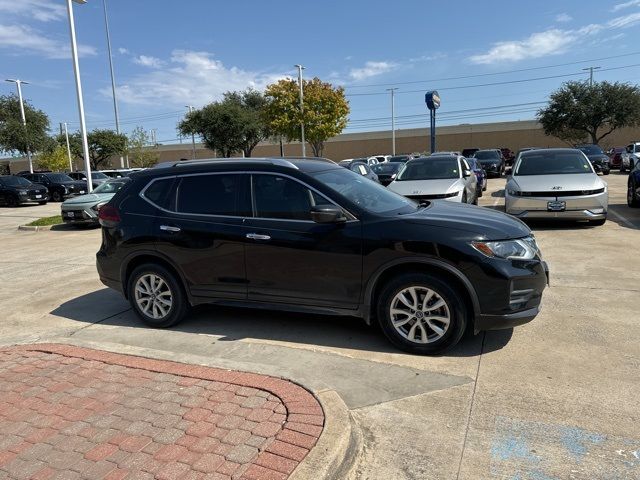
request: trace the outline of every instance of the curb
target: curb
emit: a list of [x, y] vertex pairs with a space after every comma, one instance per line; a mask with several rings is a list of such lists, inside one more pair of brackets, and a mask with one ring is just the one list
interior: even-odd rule
[[19, 227], [18, 225], [18, 230], [27, 231], [32, 231], [36, 232], [41, 231], [46, 231], [51, 230], [52, 226], [53, 227], [58, 225], [35, 226], [25, 225], [20, 225]]
[[[283, 395], [296, 403], [302, 399], [297, 395], [302, 393], [312, 397], [314, 401], [320, 404], [324, 414], [324, 425], [313, 446], [306, 446], [308, 451], [290, 475], [289, 480], [327, 480], [344, 477], [350, 468], [355, 458], [359, 443], [358, 438], [352, 428], [352, 423], [348, 408], [339, 395], [334, 390], [311, 391], [296, 381], [267, 374], [262, 374], [257, 371], [251, 372], [246, 365], [241, 365], [242, 373], [249, 375], [257, 374], [268, 377], [271, 381], [267, 381], [264, 386], [255, 388], [266, 388], [281, 399], [286, 406], [285, 400], [277, 393], [276, 383], [283, 381], [289, 382], [299, 389], [293, 396]], [[150, 361], [162, 361], [191, 367], [195, 370], [202, 367], [225, 370], [232, 375], [234, 371], [229, 371], [229, 366], [215, 367], [215, 359], [194, 355], [183, 355], [181, 360], [171, 360], [172, 352], [145, 348], [139, 348], [126, 345], [77, 340], [71, 337], [50, 339], [39, 343], [18, 344], [14, 346], [29, 350], [51, 351], [60, 350], [70, 346], [93, 350], [100, 350], [107, 354], [117, 354], [144, 358]], [[272, 446], [264, 452], [279, 454], [283, 452], [274, 452]], [[10, 346], [1, 345], [0, 350]], [[225, 380], [231, 383], [236, 383], [231, 380]], [[295, 428], [295, 422], [291, 427]], [[295, 432], [298, 436], [301, 432]]]

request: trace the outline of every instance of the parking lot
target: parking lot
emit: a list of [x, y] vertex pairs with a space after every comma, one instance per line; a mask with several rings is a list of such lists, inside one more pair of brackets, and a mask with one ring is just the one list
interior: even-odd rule
[[[59, 213], [59, 204], [0, 209], [0, 245], [3, 252], [0, 271], [1, 344], [55, 342], [283, 376], [300, 383], [316, 392], [336, 392], [348, 409], [353, 429], [348, 459], [343, 465], [339, 478], [438, 479], [640, 479], [640, 443], [638, 399], [640, 395], [638, 332], [640, 281], [640, 263], [636, 248], [640, 240], [640, 211], [626, 206], [626, 176], [615, 171], [603, 178], [609, 183], [609, 218], [601, 228], [562, 222], [531, 224], [550, 270], [551, 285], [544, 294], [542, 312], [533, 322], [513, 330], [490, 332], [463, 340], [454, 350], [437, 357], [412, 356], [393, 349], [381, 335], [358, 320], [213, 307], [198, 308], [188, 320], [169, 330], [152, 330], [141, 325], [124, 299], [98, 282], [94, 256], [100, 244], [100, 230], [63, 228], [38, 232], [17, 231], [17, 226], [38, 218]], [[491, 179], [479, 205], [489, 208], [503, 209], [505, 179]]]

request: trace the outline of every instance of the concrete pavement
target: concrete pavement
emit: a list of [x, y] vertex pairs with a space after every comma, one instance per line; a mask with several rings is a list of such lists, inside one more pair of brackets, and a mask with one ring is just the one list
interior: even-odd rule
[[[21, 207], [19, 216], [9, 209], [0, 209], [0, 243], [4, 254], [0, 260], [0, 304], [5, 315], [0, 328], [1, 343], [44, 341], [68, 342], [177, 361], [194, 355], [208, 365], [279, 375], [298, 381], [316, 392], [334, 392], [345, 402], [353, 428], [351, 461], [341, 467], [340, 479], [496, 479], [542, 480], [572, 478], [627, 479], [640, 478], [640, 415], [638, 411], [640, 352], [636, 338], [640, 287], [640, 257], [636, 248], [640, 237], [640, 211], [625, 207], [626, 176], [615, 172], [608, 176], [611, 206], [609, 220], [602, 228], [570, 224], [538, 224], [532, 226], [550, 268], [552, 286], [545, 292], [543, 311], [534, 322], [510, 331], [489, 332], [463, 341], [455, 350], [439, 357], [416, 357], [394, 350], [379, 333], [352, 319], [208, 307], [199, 308], [187, 321], [169, 330], [151, 330], [140, 325], [123, 299], [98, 283], [93, 256], [100, 243], [99, 230], [19, 232], [15, 229], [21, 218], [52, 207]], [[479, 204], [494, 208], [503, 206], [504, 179], [493, 179]]]

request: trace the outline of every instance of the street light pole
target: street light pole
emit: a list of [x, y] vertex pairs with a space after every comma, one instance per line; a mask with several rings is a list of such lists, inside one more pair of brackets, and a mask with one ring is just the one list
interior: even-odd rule
[[6, 82], [11, 82], [16, 83], [19, 100], [21, 118], [24, 130], [25, 140], [27, 148], [27, 155], [29, 166], [30, 173], [33, 173], [33, 167], [32, 158], [29, 146], [28, 138], [28, 134], [26, 126], [26, 120], [24, 108], [22, 92], [21, 85], [30, 83], [23, 81], [19, 79], [7, 79]]
[[590, 67], [584, 68], [581, 70], [585, 71], [589, 71], [589, 86], [592, 86], [593, 84], [593, 74], [594, 70], [600, 69], [602, 67], [598, 66], [592, 66]]
[[91, 178], [91, 169], [87, 136], [82, 89], [79, 66], [77, 44], [76, 39], [73, 9], [72, 3], [86, 4], [86, 0], [67, 0], [67, 7], [71, 41], [71, 49], [75, 80], [78, 106], [80, 121], [80, 130], [82, 142], [85, 169], [87, 180], [87, 188], [89, 193], [93, 190]]
[[[195, 140], [195, 136], [192, 132], [192, 159], [196, 159], [196, 151]], [[192, 112], [194, 107], [191, 105], [186, 105], [186, 109], [187, 107], [190, 114]]]
[[[116, 89], [114, 73], [113, 61], [108, 20], [107, 9], [106, 4], [106, 0], [103, 0], [103, 6], [105, 26], [107, 42], [109, 61], [111, 80], [113, 102], [115, 118], [116, 132], [120, 134], [119, 114], [116, 93]], [[120, 163], [121, 169], [125, 167], [124, 157], [121, 154], [120, 159]]]
[[298, 70], [298, 78], [300, 93], [299, 98], [301, 118], [301, 136], [302, 152], [302, 156], [305, 157], [306, 155], [306, 148], [305, 135], [304, 122], [303, 113], [304, 115], [303, 98], [303, 86], [302, 71], [306, 68], [298, 63], [294, 65]]
[[399, 88], [395, 87], [396, 88], [391, 88], [385, 89], [391, 92], [391, 109], [392, 131], [392, 155], [396, 156], [396, 147], [395, 124], [395, 103], [394, 99], [395, 95], [395, 91]]
[[70, 148], [69, 136], [68, 133], [67, 122], [63, 122], [65, 138], [66, 139], [66, 143], [68, 158], [69, 159], [70, 171], [71, 172], [73, 171], [72, 158]]

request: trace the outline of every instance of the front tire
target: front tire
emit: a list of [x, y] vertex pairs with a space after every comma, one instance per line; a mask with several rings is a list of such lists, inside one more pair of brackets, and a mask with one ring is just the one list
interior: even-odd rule
[[63, 196], [60, 192], [56, 191], [54, 191], [51, 196], [52, 201], [57, 202], [62, 202], [63, 200]]
[[439, 353], [456, 345], [464, 334], [467, 323], [467, 311], [465, 303], [459, 291], [446, 282], [430, 274], [416, 273], [407, 273], [394, 278], [382, 289], [377, 301], [377, 318], [383, 332], [392, 344], [405, 352], [426, 355]]
[[138, 266], [130, 275], [127, 288], [129, 301], [133, 309], [141, 320], [148, 325], [157, 328], [167, 328], [180, 322], [186, 315], [188, 311], [188, 302], [181, 284], [172, 272], [160, 265], [151, 263]]

